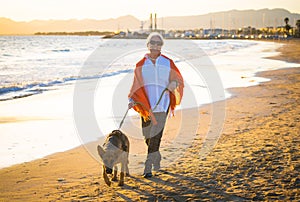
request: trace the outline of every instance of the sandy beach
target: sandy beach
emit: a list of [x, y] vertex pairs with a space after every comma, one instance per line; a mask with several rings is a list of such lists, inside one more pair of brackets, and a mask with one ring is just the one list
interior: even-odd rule
[[[197, 134], [189, 134], [192, 130], [187, 125], [181, 133], [188, 136], [193, 136], [194, 142], [182, 153], [174, 144], [170, 149], [167, 142], [173, 140], [172, 134], [180, 121], [180, 115], [170, 120], [164, 135], [164, 141], [162, 146], [165, 166], [150, 179], [145, 179], [135, 171], [125, 179], [125, 185], [119, 188], [115, 182], [108, 188], [101, 176], [101, 164], [91, 156], [84, 146], [79, 147], [68, 151], [54, 154], [37, 160], [8, 167], [0, 170], [0, 201], [267, 201], [271, 200], [282, 201], [300, 201], [300, 195], [300, 153], [299, 149], [300, 141], [300, 68], [289, 68], [259, 73], [258, 76], [272, 79], [253, 87], [231, 89], [232, 97], [226, 101], [226, 116], [220, 138], [214, 148], [202, 159], [200, 153], [205, 135], [214, 129], [210, 127], [212, 115], [212, 105], [218, 105], [219, 103], [210, 104], [191, 111], [200, 115]], [[300, 41], [286, 41], [284, 47], [279, 50], [281, 54], [274, 59], [290, 61], [300, 64]], [[134, 159], [130, 169], [142, 170], [144, 159]], [[10, 117], [12, 118], [0, 119], [2, 123], [24, 121], [22, 117]], [[131, 142], [133, 150], [135, 144], [144, 144], [142, 140]], [[191, 112], [188, 122], [193, 122], [194, 116]], [[171, 156], [180, 156], [174, 160], [168, 160]], [[181, 139], [175, 140], [180, 143]]]

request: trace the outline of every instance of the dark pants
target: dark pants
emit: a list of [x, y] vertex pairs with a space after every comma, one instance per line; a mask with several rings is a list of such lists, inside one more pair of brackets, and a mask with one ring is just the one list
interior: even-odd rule
[[159, 151], [159, 149], [163, 132], [165, 126], [167, 115], [167, 113], [163, 112], [155, 112], [154, 115], [157, 121], [157, 124], [155, 125], [152, 124], [151, 120], [147, 121], [142, 120], [142, 130], [145, 141], [148, 147], [147, 160], [146, 158], [144, 174], [145, 173], [150, 173], [152, 169], [152, 165], [153, 165], [155, 170], [160, 168], [161, 155]]

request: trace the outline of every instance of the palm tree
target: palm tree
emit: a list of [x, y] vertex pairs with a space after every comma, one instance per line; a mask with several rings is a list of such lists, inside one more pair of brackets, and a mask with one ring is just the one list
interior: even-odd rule
[[285, 27], [286, 31], [286, 33], [289, 37], [289, 31], [291, 28], [291, 26], [287, 23], [289, 22], [289, 18], [287, 17], [285, 18], [284, 19], [285, 24], [286, 23]]
[[296, 21], [297, 31], [297, 37], [300, 37], [300, 19]]
[[287, 25], [289, 21], [289, 18], [287, 16], [284, 20], [284, 21], [286, 24]]

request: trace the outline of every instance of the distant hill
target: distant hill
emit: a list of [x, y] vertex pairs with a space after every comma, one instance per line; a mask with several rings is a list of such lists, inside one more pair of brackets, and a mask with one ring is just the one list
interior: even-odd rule
[[189, 16], [177, 17], [179, 16], [159, 18], [158, 20], [159, 26], [165, 29], [176, 29], [181, 28], [181, 29], [204, 28], [214, 28], [237, 29], [243, 27], [249, 26], [258, 28], [267, 27], [274, 27], [281, 26], [285, 25], [284, 18], [287, 17], [290, 19], [289, 24], [295, 27], [296, 20], [300, 19], [300, 14], [291, 13], [284, 9], [263, 9], [259, 10], [235, 10], [220, 12], [211, 13], [203, 15]]
[[[295, 27], [296, 20], [300, 19], [300, 14], [290, 12], [284, 9], [262, 9], [260, 10], [235, 10], [220, 12], [210, 13], [202, 15], [186, 16], [178, 16], [158, 18], [157, 21], [158, 28], [167, 30], [174, 29], [218, 28], [233, 29], [248, 26], [259, 28], [264, 27], [272, 27], [285, 25], [283, 18], [288, 17], [290, 20], [289, 24]], [[0, 34], [4, 35], [15, 34], [33, 34], [37, 32], [69, 32], [92, 31], [112, 31], [121, 30], [126, 31], [127, 29], [132, 30], [140, 30], [141, 21], [133, 16], [127, 15], [115, 19], [99, 20], [92, 19], [78, 20], [74, 19], [66, 20], [36, 20], [28, 22], [17, 22], [7, 18], [0, 18]], [[144, 29], [148, 28], [150, 23], [148, 19], [144, 20]]]
[[140, 20], [132, 16], [128, 15], [129, 16], [123, 16], [115, 19], [99, 20], [90, 19], [78, 20], [74, 19], [66, 20], [36, 20], [28, 22], [16, 22], [11, 20], [7, 18], [0, 18], [0, 34], [4, 35], [5, 34], [9, 35], [14, 34], [33, 34], [37, 32], [67, 32], [94, 31], [111, 31], [133, 29], [138, 29], [140, 25]]

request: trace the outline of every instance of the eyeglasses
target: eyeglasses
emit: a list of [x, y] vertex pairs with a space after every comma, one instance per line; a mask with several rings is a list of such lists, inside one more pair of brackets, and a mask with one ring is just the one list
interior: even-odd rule
[[163, 45], [162, 41], [158, 41], [150, 40], [150, 42], [148, 42], [152, 45], [162, 46]]

